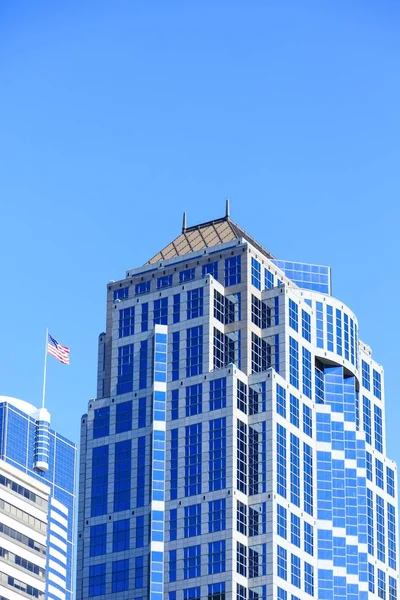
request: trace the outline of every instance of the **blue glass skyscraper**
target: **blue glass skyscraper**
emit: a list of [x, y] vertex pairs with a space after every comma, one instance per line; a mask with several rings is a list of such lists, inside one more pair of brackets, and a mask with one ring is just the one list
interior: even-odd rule
[[359, 339], [358, 321], [351, 309], [332, 296], [330, 268], [277, 260], [227, 216], [223, 218], [182, 229], [182, 233], [144, 266], [128, 271], [124, 280], [108, 283], [106, 330], [99, 338], [98, 392], [82, 419], [78, 536], [77, 600], [116, 594], [116, 598], [143, 600], [296, 600], [310, 598], [342, 600], [397, 599], [398, 576], [397, 549], [397, 467], [386, 455], [383, 368], [373, 360], [371, 349]]
[[0, 395], [0, 595], [2, 599], [11, 600], [22, 597], [55, 600], [68, 600], [72, 599], [73, 577], [75, 478], [76, 460], [76, 448], [74, 444], [50, 428], [50, 416], [46, 408], [38, 409], [24, 401]]

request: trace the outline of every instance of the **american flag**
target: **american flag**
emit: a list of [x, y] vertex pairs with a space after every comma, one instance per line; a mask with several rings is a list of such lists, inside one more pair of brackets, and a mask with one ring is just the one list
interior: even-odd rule
[[68, 365], [70, 364], [70, 348], [63, 346], [56, 341], [49, 333], [48, 335], [48, 344], [47, 349], [49, 354], [53, 356], [62, 363]]

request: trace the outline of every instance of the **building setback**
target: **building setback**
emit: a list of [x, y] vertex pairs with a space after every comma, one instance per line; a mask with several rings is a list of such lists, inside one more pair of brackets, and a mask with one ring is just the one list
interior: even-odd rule
[[188, 228], [185, 217], [181, 234], [144, 266], [128, 271], [124, 280], [108, 283], [106, 329], [99, 338], [97, 399], [90, 401], [87, 414], [82, 417], [78, 534], [77, 600], [113, 594], [119, 599], [154, 600], [301, 600], [309, 598], [344, 600], [396, 599], [398, 582], [397, 543], [397, 466], [386, 455], [385, 414], [383, 368], [373, 360], [371, 349], [358, 338], [358, 321], [351, 309], [332, 296], [330, 268], [278, 260], [230, 219], [228, 207], [226, 217]]
[[50, 428], [50, 415], [46, 409], [38, 409], [24, 401], [0, 395], [0, 600], [36, 599], [67, 600], [72, 598], [73, 576], [76, 446]]

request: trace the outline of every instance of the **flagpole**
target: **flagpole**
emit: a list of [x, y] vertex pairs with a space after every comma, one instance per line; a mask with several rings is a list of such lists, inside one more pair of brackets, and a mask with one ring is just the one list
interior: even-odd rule
[[42, 407], [43, 409], [45, 405], [45, 401], [46, 381], [47, 361], [48, 349], [48, 328], [46, 328], [46, 335], [45, 350], [44, 367], [43, 388], [42, 403]]

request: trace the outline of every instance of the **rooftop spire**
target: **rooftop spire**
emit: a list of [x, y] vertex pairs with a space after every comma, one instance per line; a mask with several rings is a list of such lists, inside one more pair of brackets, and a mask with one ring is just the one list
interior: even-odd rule
[[183, 213], [182, 228], [182, 233], [184, 233], [186, 229], [186, 212]]
[[226, 200], [226, 212], [225, 217], [228, 218], [230, 217], [230, 202], [228, 197]]

